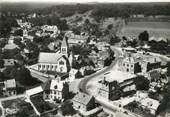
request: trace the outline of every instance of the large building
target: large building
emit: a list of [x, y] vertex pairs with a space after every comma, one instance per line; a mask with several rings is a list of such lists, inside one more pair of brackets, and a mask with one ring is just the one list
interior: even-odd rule
[[88, 95], [84, 93], [80, 93], [78, 94], [72, 99], [73, 103], [73, 107], [77, 110], [85, 112], [90, 110], [94, 108], [95, 106], [95, 104], [94, 97]]
[[56, 53], [40, 52], [37, 66], [37, 70], [39, 71], [46, 72], [50, 71], [55, 72], [59, 72], [64, 73], [69, 71], [69, 67], [70, 67], [69, 61], [67, 57], [68, 57], [68, 50], [67, 45], [65, 37], [62, 42], [60, 51], [56, 52]]
[[[112, 100], [113, 97], [117, 95], [115, 95], [115, 91], [118, 85], [116, 81], [109, 81], [105, 80], [105, 77], [104, 80], [100, 81], [99, 82], [101, 86], [100, 87], [98, 91], [99, 96], [100, 96], [109, 100]], [[114, 97], [116, 98], [118, 97]]]
[[54, 80], [47, 81], [44, 85], [43, 83], [43, 91], [44, 89], [43, 97], [45, 100], [53, 102], [59, 100], [57, 101], [61, 101], [65, 98], [69, 91], [69, 87], [67, 83], [65, 82], [60, 81], [56, 79], [52, 79]]
[[126, 56], [124, 57], [126, 58], [122, 58], [122, 59], [119, 63], [119, 70], [124, 71], [122, 72], [127, 72], [133, 74], [139, 73], [140, 72], [145, 73], [151, 70], [160, 68], [161, 66], [161, 60], [157, 57], [156, 57], [149, 55], [141, 54], [138, 53], [134, 54], [130, 54]]

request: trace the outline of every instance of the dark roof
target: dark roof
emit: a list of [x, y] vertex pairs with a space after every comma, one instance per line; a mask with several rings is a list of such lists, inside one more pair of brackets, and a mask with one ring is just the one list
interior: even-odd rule
[[41, 85], [43, 90], [44, 91], [49, 90], [51, 85], [51, 80], [49, 80], [47, 81]]
[[160, 73], [156, 70], [152, 70], [154, 71], [150, 71], [149, 74], [152, 80], [153, 79], [159, 79], [160, 77]]

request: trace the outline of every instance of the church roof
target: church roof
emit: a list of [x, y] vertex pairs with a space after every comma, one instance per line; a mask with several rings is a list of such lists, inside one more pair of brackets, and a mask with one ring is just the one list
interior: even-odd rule
[[64, 56], [59, 52], [55, 53], [41, 52], [40, 51], [39, 58], [38, 62], [41, 63], [47, 63], [51, 64], [49, 63], [54, 64], [58, 62], [58, 58], [59, 59]]

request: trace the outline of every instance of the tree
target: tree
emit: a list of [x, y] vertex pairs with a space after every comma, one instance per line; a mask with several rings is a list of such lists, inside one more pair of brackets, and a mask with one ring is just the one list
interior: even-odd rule
[[139, 90], [148, 90], [149, 88], [149, 83], [150, 83], [148, 79], [143, 76], [139, 75], [141, 76], [137, 76], [134, 81], [136, 86], [136, 89]]
[[138, 37], [140, 41], [148, 41], [149, 39], [149, 33], [147, 31], [143, 31], [145, 32], [140, 33]]
[[113, 36], [115, 37], [111, 36], [110, 40], [109, 44], [110, 42], [110, 45], [115, 45], [113, 44], [117, 43], [121, 41], [119, 37], [117, 36]]
[[0, 60], [0, 68], [3, 68], [4, 66], [4, 62], [1, 58]]
[[78, 79], [83, 77], [80, 71], [79, 71], [75, 74], [75, 78], [77, 78]]
[[113, 24], [109, 24], [107, 27], [108, 30], [111, 30], [113, 28]]
[[60, 110], [61, 108], [62, 113], [64, 116], [67, 115], [74, 115], [76, 112], [73, 107], [72, 105], [73, 104], [68, 101], [67, 101], [62, 104]]
[[20, 30], [16, 30], [14, 33], [14, 36], [23, 36], [23, 30], [22, 29], [18, 29]]
[[21, 68], [17, 70], [14, 77], [17, 81], [23, 85], [28, 86], [32, 86], [38, 83], [40, 83], [34, 78], [32, 78], [32, 77], [29, 70], [27, 68], [23, 67], [21, 67]]
[[170, 76], [170, 62], [168, 62], [167, 65], [167, 76]]

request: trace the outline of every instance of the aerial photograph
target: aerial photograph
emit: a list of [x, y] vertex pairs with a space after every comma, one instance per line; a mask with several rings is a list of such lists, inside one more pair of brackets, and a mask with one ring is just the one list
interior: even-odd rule
[[100, 0], [30, 0], [0, 0], [0, 117], [170, 117], [170, 0]]

